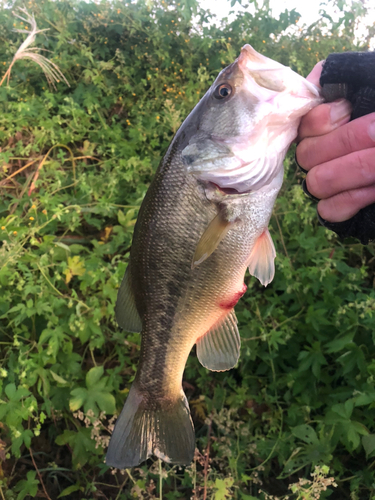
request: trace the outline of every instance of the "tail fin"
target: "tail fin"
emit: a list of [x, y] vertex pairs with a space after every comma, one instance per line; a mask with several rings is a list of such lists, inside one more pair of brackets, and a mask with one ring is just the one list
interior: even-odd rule
[[148, 459], [152, 454], [169, 463], [184, 465], [190, 464], [193, 459], [195, 447], [195, 437], [194, 430], [187, 401], [182, 389], [181, 396], [174, 404], [170, 404], [165, 408], [148, 408], [141, 393], [132, 385], [123, 409], [118, 419], [110, 441], [106, 457], [107, 465], [121, 469], [133, 467]]

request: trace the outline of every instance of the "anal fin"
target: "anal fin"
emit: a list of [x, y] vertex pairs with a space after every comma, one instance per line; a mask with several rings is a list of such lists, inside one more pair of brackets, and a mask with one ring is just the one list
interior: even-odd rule
[[130, 282], [130, 266], [128, 266], [120, 287], [117, 298], [115, 309], [116, 318], [120, 327], [129, 332], [140, 333], [142, 329], [142, 322], [136, 308], [135, 301]]
[[257, 240], [251, 253], [248, 263], [248, 267], [250, 274], [256, 277], [260, 281], [262, 285], [266, 286], [273, 280], [275, 272], [274, 260], [276, 256], [276, 251], [270, 234], [268, 229], [266, 229]]
[[240, 349], [240, 338], [237, 326], [237, 320], [233, 308], [225, 318], [218, 323], [202, 337], [197, 340], [197, 357], [202, 365], [212, 371], [225, 371], [234, 367], [239, 359]]

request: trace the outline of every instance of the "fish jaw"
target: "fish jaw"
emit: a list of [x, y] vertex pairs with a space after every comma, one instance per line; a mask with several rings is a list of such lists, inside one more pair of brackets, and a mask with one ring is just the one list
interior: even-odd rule
[[288, 89], [297, 97], [304, 97], [308, 99], [315, 98], [321, 98], [320, 91], [318, 87], [301, 76], [296, 73], [290, 68], [259, 53], [250, 45], [247, 44], [242, 47], [240, 55], [237, 60], [239, 67], [244, 73], [248, 72], [252, 74], [252, 78], [258, 81], [258, 85], [271, 91], [282, 92]]
[[[240, 56], [238, 57], [237, 62], [244, 75], [244, 86], [249, 93], [257, 98], [260, 105], [264, 103], [272, 105], [272, 118], [276, 123], [272, 125], [280, 125], [281, 120], [289, 125], [294, 125], [292, 122], [299, 119], [311, 109], [323, 101], [319, 88], [291, 69], [255, 51], [256, 50], [247, 43], [241, 50]], [[299, 123], [297, 120], [297, 128]]]
[[[233, 189], [240, 193], [251, 192], [269, 184], [281, 169], [284, 157], [291, 143], [296, 137], [301, 117], [323, 100], [317, 87], [287, 67], [258, 53], [249, 45], [245, 45], [236, 61], [221, 73], [200, 105], [202, 114], [199, 132], [192, 137], [181, 155], [186, 159], [187, 170], [199, 180], [213, 183], [224, 189]], [[232, 88], [232, 95], [221, 104], [214, 101], [218, 86], [227, 84]], [[223, 117], [215, 120], [215, 108], [218, 104], [222, 106]], [[234, 127], [229, 123], [230, 118], [238, 124]]]

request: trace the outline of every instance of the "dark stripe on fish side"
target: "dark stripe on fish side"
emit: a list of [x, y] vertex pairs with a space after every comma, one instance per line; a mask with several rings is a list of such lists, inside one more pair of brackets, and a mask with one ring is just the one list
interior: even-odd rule
[[[186, 175], [182, 162], [178, 140], [174, 140], [157, 173], [144, 200], [135, 230], [131, 256], [133, 283], [139, 312], [143, 311], [143, 326], [140, 363], [137, 371], [136, 380], [140, 390], [150, 393], [152, 399], [162, 397], [165, 381], [171, 377], [170, 369], [167, 365], [168, 346], [174, 336], [178, 335], [176, 328], [176, 315], [180, 300], [187, 292], [189, 284], [192, 280], [191, 260], [200, 236], [203, 219], [211, 217], [212, 208], [207, 200], [201, 196], [198, 184], [194, 179]], [[184, 234], [177, 235], [180, 227], [187, 227], [188, 231]], [[145, 248], [153, 248], [146, 257], [142, 251]], [[159, 213], [170, 214], [166, 221]], [[177, 232], [171, 233], [171, 224]], [[181, 240], [185, 240], [185, 246], [181, 245]], [[176, 173], [171, 176], [172, 168]], [[160, 269], [159, 262], [164, 264]]]
[[[165, 284], [162, 291], [154, 286], [151, 292], [154, 296], [152, 300], [153, 304], [149, 311], [144, 317], [144, 329], [142, 333], [141, 352], [140, 362], [137, 372], [136, 379], [139, 389], [149, 394], [150, 399], [155, 400], [164, 397], [166, 382], [172, 376], [168, 362], [168, 347], [174, 337], [178, 335], [177, 324], [179, 320], [176, 315], [180, 300], [186, 293], [191, 271], [190, 266], [190, 253], [184, 252], [182, 263], [180, 254], [170, 264], [170, 269], [178, 269], [169, 278]], [[152, 273], [156, 284], [163, 278], [163, 269]]]

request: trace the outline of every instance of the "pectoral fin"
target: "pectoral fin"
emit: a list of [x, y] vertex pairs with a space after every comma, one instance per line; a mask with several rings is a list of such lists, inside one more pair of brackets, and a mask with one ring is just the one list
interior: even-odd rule
[[250, 274], [254, 276], [266, 287], [273, 279], [275, 271], [274, 261], [276, 254], [275, 248], [269, 232], [267, 228], [258, 239], [255, 244], [250, 256], [248, 267]]
[[229, 229], [230, 229], [234, 222], [225, 220], [220, 212], [212, 221], [207, 228], [200, 239], [196, 248], [192, 263], [192, 270], [209, 257], [216, 249], [220, 243], [226, 235]]
[[202, 365], [212, 371], [225, 371], [234, 367], [239, 359], [240, 349], [240, 338], [237, 326], [237, 320], [233, 308], [226, 317], [221, 322], [216, 325], [197, 341], [197, 357]]
[[134, 297], [131, 287], [130, 280], [130, 267], [129, 265], [119, 289], [115, 309], [116, 318], [120, 327], [129, 332], [141, 333], [142, 328], [142, 322], [136, 308]]

